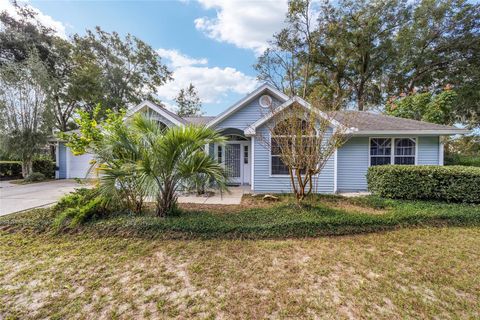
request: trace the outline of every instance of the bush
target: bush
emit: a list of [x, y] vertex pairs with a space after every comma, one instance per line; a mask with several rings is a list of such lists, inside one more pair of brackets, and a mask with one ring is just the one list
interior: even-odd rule
[[65, 226], [70, 227], [74, 227], [87, 221], [108, 215], [111, 211], [105, 205], [105, 201], [99, 194], [97, 189], [80, 188], [62, 198], [55, 206], [53, 210], [58, 213], [54, 222], [54, 226], [58, 228]]
[[55, 162], [48, 158], [40, 158], [33, 160], [33, 162], [32, 167], [34, 172], [39, 172], [45, 175], [45, 177], [50, 179], [55, 177], [55, 166], [56, 168]]
[[469, 166], [480, 167], [480, 156], [470, 155], [449, 154], [445, 154], [445, 165], [454, 165]]
[[37, 182], [44, 181], [46, 178], [44, 174], [39, 172], [32, 172], [31, 174], [27, 176], [24, 180], [26, 182]]
[[412, 166], [388, 165], [370, 167], [367, 174], [368, 187], [371, 192], [382, 197], [406, 199], [427, 199], [442, 200], [452, 202], [465, 202], [476, 203], [480, 202], [480, 168], [456, 166]]
[[21, 162], [19, 161], [0, 161], [0, 179], [8, 179], [21, 178], [22, 176], [22, 171]]

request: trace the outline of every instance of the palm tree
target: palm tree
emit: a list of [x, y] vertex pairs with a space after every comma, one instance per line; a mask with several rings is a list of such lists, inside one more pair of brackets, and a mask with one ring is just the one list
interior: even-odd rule
[[141, 146], [141, 156], [137, 164], [140, 184], [145, 194], [154, 197], [156, 201], [156, 215], [161, 216], [166, 216], [170, 214], [176, 209], [177, 201], [177, 191], [182, 184], [202, 174], [219, 189], [225, 190], [227, 178], [224, 169], [204, 151], [205, 144], [223, 142], [224, 138], [215, 131], [205, 127], [193, 126], [175, 127], [161, 130], [156, 122], [137, 114], [133, 119], [131, 126], [139, 138]]
[[111, 126], [105, 131], [103, 137], [98, 143], [95, 148], [95, 154], [96, 162], [90, 170], [96, 167], [100, 175], [99, 193], [105, 201], [108, 206], [117, 206], [122, 203], [130, 212], [140, 213], [143, 209], [145, 194], [141, 184], [140, 175], [138, 171], [137, 164], [143, 155], [140, 136], [123, 123], [118, 124]]

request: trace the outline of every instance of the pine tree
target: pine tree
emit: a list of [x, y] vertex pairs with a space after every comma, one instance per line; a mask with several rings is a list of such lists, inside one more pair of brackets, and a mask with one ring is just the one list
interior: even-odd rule
[[181, 117], [198, 116], [202, 114], [201, 109], [202, 104], [198, 96], [198, 92], [191, 82], [188, 87], [184, 89], [181, 89], [175, 100], [177, 104], [178, 108], [177, 114]]

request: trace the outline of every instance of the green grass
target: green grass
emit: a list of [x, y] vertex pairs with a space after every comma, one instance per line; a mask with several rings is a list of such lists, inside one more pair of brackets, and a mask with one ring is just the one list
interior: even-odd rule
[[[56, 230], [56, 232], [69, 232], [101, 234], [105, 236], [114, 235], [168, 239], [210, 239], [214, 238], [235, 239], [263, 239], [309, 237], [331, 235], [342, 235], [375, 232], [411, 227], [442, 226], [480, 226], [480, 206], [464, 204], [452, 204], [439, 202], [386, 200], [376, 197], [345, 198], [330, 196], [320, 196], [312, 198], [301, 209], [287, 197], [283, 197], [280, 203], [268, 207], [257, 202], [249, 206], [224, 206], [222, 210], [214, 211], [200, 207], [191, 208], [174, 217], [160, 218], [147, 214], [138, 216], [128, 215], [115, 215], [108, 218], [91, 221], [73, 229]], [[0, 228], [14, 230], [26, 229], [41, 232], [55, 232], [52, 226], [55, 214], [51, 209], [40, 209], [29, 212], [0, 218]]]
[[[434, 202], [385, 200], [377, 197], [344, 198], [333, 196], [319, 196], [311, 199], [301, 209], [294, 205], [289, 196], [282, 196], [279, 203], [271, 205], [247, 196], [241, 206], [209, 206], [185, 205], [178, 216], [162, 219], [147, 214], [140, 216], [119, 215], [93, 221], [72, 229], [54, 230], [53, 225], [55, 214], [52, 209], [39, 209], [0, 218], [0, 319], [88, 319], [93, 318], [116, 319], [216, 319], [309, 319], [313, 318], [416, 319], [440, 318], [467, 319], [480, 319], [480, 249], [480, 206]], [[338, 235], [334, 237], [324, 237], [320, 235]]]

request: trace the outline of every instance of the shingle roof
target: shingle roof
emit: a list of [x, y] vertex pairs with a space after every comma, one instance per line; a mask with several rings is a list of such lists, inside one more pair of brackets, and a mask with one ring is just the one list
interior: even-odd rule
[[435, 130], [441, 131], [446, 130], [458, 130], [459, 128], [444, 125], [440, 125], [426, 122], [408, 119], [362, 111], [338, 111], [333, 113], [334, 118], [341, 123], [350, 127], [354, 127], [361, 131], [389, 131], [393, 130], [402, 131]]
[[195, 116], [193, 117], [185, 117], [183, 118], [185, 121], [187, 123], [199, 125], [204, 125], [206, 124], [215, 118], [217, 117], [213, 116]]
[[155, 104], [165, 112], [177, 120], [182, 123], [186, 123], [186, 121], [181, 117], [176, 114], [176, 113], [169, 110], [162, 104]]

